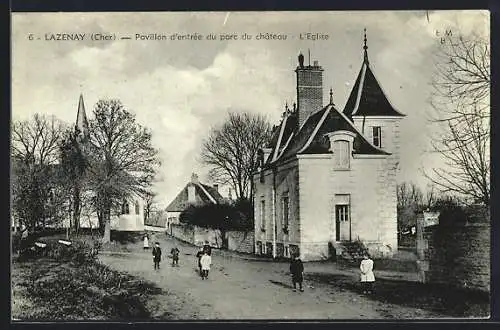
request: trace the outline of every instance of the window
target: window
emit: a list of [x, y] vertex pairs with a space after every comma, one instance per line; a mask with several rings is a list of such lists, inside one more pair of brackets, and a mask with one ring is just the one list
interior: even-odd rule
[[338, 140], [334, 142], [334, 150], [335, 168], [338, 169], [344, 170], [349, 168], [350, 167], [349, 142], [344, 140]]
[[285, 254], [284, 252], [285, 256], [286, 257], [290, 257], [289, 250], [289, 246], [285, 246]]
[[122, 214], [128, 214], [130, 213], [129, 209], [129, 205], [127, 201], [124, 201], [122, 205]]
[[284, 233], [288, 233], [289, 219], [289, 198], [288, 196], [284, 196], [282, 199], [282, 217], [283, 231]]
[[137, 215], [141, 212], [139, 212], [140, 210], [139, 203], [137, 200], [135, 203], [135, 214]]
[[266, 217], [265, 208], [265, 201], [263, 200], [261, 200], [260, 205], [260, 215], [261, 227], [261, 231], [265, 231], [266, 224], [265, 223], [265, 215]]
[[349, 221], [349, 205], [336, 205], [336, 218], [341, 222], [345, 222]]
[[381, 139], [381, 128], [380, 126], [379, 126], [372, 127], [373, 144], [378, 147], [380, 147], [382, 146]]

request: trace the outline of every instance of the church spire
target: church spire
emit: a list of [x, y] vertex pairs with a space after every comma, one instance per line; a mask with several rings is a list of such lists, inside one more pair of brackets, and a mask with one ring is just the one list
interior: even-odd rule
[[367, 43], [366, 28], [364, 28], [364, 47], [363, 45], [364, 53], [364, 60], [367, 64], [369, 63], [368, 58], [367, 48], [368, 49]]
[[88, 122], [86, 116], [84, 103], [83, 96], [81, 93], [80, 95], [78, 107], [77, 118], [76, 122], [75, 129], [76, 130], [78, 135], [82, 134], [85, 136], [87, 136], [89, 132]]

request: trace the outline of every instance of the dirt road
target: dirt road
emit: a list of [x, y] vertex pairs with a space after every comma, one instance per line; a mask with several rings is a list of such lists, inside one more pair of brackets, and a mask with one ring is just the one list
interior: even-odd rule
[[[333, 269], [332, 264], [306, 263], [305, 270], [305, 292], [292, 292], [287, 263], [243, 260], [237, 257], [228, 257], [215, 249], [212, 258], [214, 262], [207, 281], [202, 281], [197, 273], [196, 249], [171, 238], [160, 235], [154, 239], [160, 242], [164, 257], [159, 271], [153, 271], [151, 251], [143, 251], [139, 242], [130, 246], [131, 253], [113, 254], [102, 253], [100, 260], [115, 269], [128, 272], [155, 283], [164, 290], [165, 294], [155, 297], [149, 305], [155, 319], [281, 319], [351, 319], [406, 318], [424, 318], [441, 316], [425, 310], [385, 303], [360, 294], [355, 290], [346, 289], [318, 279], [323, 274], [335, 273], [343, 278], [338, 280], [356, 285], [358, 275], [352, 270]], [[181, 251], [179, 267], [170, 266], [171, 259], [167, 257], [170, 250], [175, 244]]]

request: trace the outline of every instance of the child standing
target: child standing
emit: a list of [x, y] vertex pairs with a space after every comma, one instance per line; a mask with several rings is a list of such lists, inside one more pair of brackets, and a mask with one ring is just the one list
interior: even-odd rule
[[364, 294], [369, 293], [371, 294], [373, 292], [373, 288], [375, 280], [373, 269], [374, 264], [373, 260], [369, 257], [368, 253], [364, 253], [364, 258], [361, 262], [360, 267], [360, 275], [361, 283], [363, 291]]
[[290, 265], [290, 272], [292, 276], [293, 288], [294, 293], [298, 289], [296, 288], [297, 282], [299, 285], [299, 289], [302, 293], [304, 291], [303, 286], [303, 275], [304, 267], [302, 262], [298, 254], [295, 254], [292, 258]]
[[209, 252], [205, 251], [203, 256], [202, 256], [200, 261], [201, 265], [202, 273], [202, 280], [207, 279], [211, 264], [211, 256], [207, 253]]
[[162, 252], [160, 246], [158, 242], [156, 242], [154, 247], [153, 248], [152, 253], [153, 257], [154, 267], [155, 270], [160, 269], [160, 265], [161, 257]]
[[143, 245], [144, 250], [150, 249], [149, 248], [149, 240], [147, 234], [145, 236], [144, 234]]
[[171, 249], [172, 261], [172, 266], [178, 266], [179, 254], [180, 252], [178, 248], [176, 247], [175, 247]]

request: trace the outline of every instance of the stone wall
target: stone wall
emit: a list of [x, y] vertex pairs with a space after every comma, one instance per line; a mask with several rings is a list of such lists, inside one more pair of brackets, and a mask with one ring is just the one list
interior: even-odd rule
[[207, 240], [211, 246], [219, 248], [222, 246], [222, 239], [221, 232], [216, 229], [204, 228], [196, 226], [192, 226], [181, 224], [171, 224], [168, 233], [172, 236], [182, 241], [198, 246], [203, 245]]
[[192, 244], [195, 242], [194, 227], [188, 226], [186, 226], [182, 224], [172, 224], [170, 228], [170, 233], [173, 237], [177, 238], [182, 241]]
[[434, 283], [440, 283], [462, 288], [470, 288], [479, 290], [489, 292], [490, 288], [490, 228], [489, 224], [481, 223], [449, 226], [442, 226], [438, 225], [425, 228], [422, 235], [423, 243], [419, 243], [420, 253], [419, 267], [422, 281]]
[[192, 244], [199, 246], [203, 244], [208, 241], [209, 245], [213, 247], [222, 248], [222, 238], [220, 230], [216, 229], [197, 227], [199, 226], [194, 226], [194, 234]]
[[225, 234], [227, 235], [228, 249], [229, 250], [246, 253], [254, 253], [254, 232], [252, 231], [247, 232], [239, 231], [229, 231]]

